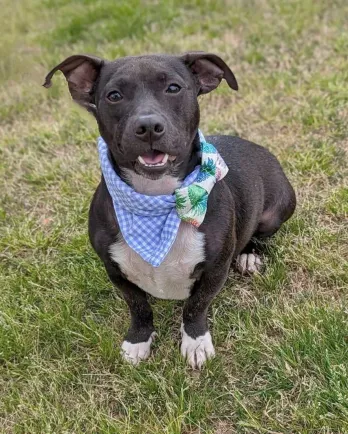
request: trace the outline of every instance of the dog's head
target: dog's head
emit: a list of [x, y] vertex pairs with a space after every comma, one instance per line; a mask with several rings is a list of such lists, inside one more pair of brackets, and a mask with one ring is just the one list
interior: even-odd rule
[[114, 61], [109, 61], [96, 57], [84, 55], [73, 55], [52, 69], [46, 77], [44, 87], [50, 87], [52, 77], [57, 70], [62, 71], [67, 81], [72, 98], [95, 116], [99, 126], [100, 134], [108, 145], [114, 159], [119, 168], [133, 170], [137, 173], [148, 178], [157, 179], [166, 174], [177, 174], [192, 154], [194, 139], [197, 133], [199, 121], [199, 111], [197, 96], [214, 90], [224, 78], [232, 89], [238, 90], [237, 82], [232, 72], [222, 59], [216, 55], [203, 52], [190, 52], [181, 56], [167, 55], [151, 55], [121, 58]]

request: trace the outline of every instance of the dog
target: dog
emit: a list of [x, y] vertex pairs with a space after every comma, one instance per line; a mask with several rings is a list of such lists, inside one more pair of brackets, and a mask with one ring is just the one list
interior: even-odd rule
[[[206, 138], [214, 146], [229, 168], [225, 177], [215, 184], [209, 195], [204, 220], [198, 227], [182, 219], [171, 247], [160, 266], [153, 266], [128, 245], [121, 231], [113, 202], [103, 175], [94, 195], [89, 212], [89, 235], [92, 246], [100, 257], [113, 284], [121, 291], [130, 311], [131, 323], [121, 347], [124, 359], [134, 364], [149, 357], [155, 333], [152, 310], [147, 298], [147, 294], [164, 299], [186, 300], [183, 309], [181, 353], [193, 369], [200, 369], [215, 353], [207, 321], [208, 308], [227, 280], [231, 265], [235, 263], [242, 274], [260, 271], [261, 259], [257, 252], [255, 240], [272, 236], [294, 212], [296, 204], [295, 193], [276, 158], [265, 148], [237, 137], [217, 135]], [[200, 163], [200, 140], [198, 130], [200, 119], [198, 96], [213, 91], [224, 78], [231, 89], [238, 90], [238, 84], [232, 71], [218, 55], [204, 52], [190, 52], [182, 55], [149, 55], [119, 58], [113, 62], [87, 55], [75, 55], [68, 58], [48, 72], [44, 86], [50, 88], [52, 76], [59, 70], [64, 74], [73, 100], [93, 114], [98, 124], [100, 135], [106, 144], [112, 166], [119, 179], [137, 193], [148, 196], [173, 195], [185, 179]]]

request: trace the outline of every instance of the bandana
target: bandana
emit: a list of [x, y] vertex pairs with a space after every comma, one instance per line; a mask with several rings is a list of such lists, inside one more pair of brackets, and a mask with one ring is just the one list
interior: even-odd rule
[[160, 265], [168, 253], [175, 240], [181, 220], [198, 227], [203, 223], [207, 208], [208, 195], [217, 181], [221, 180], [228, 172], [227, 166], [214, 146], [206, 142], [203, 134], [199, 131], [201, 158], [201, 165], [196, 167], [183, 181], [181, 186], [175, 190], [174, 195], [166, 195], [150, 196], [138, 193], [117, 175], [110, 161], [108, 147], [103, 138], [99, 137], [98, 142], [98, 147], [101, 169], [110, 195], [112, 199], [114, 208], [122, 235], [127, 244], [147, 262], [156, 268]]

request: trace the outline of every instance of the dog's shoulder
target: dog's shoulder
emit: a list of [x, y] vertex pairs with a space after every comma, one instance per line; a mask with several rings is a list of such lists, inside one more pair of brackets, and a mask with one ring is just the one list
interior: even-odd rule
[[112, 242], [116, 240], [120, 231], [111, 197], [106, 186], [103, 176], [93, 196], [89, 211], [89, 225], [88, 229], [90, 241], [95, 250], [101, 258], [106, 259], [108, 255], [107, 252], [108, 247]]

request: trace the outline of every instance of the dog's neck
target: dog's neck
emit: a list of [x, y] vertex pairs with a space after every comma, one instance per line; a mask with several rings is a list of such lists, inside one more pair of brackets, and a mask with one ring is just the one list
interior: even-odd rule
[[181, 185], [182, 180], [192, 172], [196, 166], [200, 164], [200, 156], [198, 152], [200, 148], [199, 144], [200, 144], [198, 132], [191, 145], [191, 152], [187, 159], [181, 163], [175, 174], [169, 174], [165, 175], [159, 179], [151, 179], [137, 173], [133, 170], [128, 168], [121, 168], [113, 161], [113, 165], [116, 172], [121, 178], [125, 182], [133, 188], [136, 192], [150, 196], [161, 195], [168, 195], [173, 194], [176, 189]]

